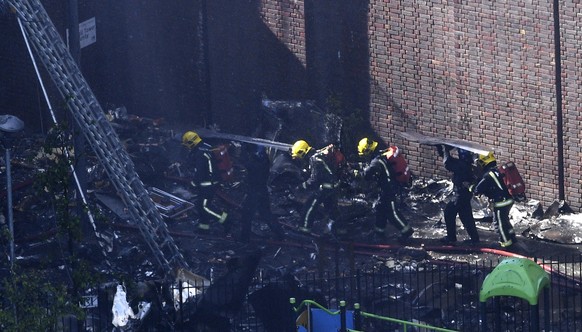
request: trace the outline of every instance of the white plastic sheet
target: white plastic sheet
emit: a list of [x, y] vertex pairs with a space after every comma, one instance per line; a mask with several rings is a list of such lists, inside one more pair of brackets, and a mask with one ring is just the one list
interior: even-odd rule
[[137, 317], [130, 306], [126, 298], [126, 291], [122, 285], [118, 285], [116, 293], [114, 297], [113, 305], [112, 310], [113, 315], [112, 324], [116, 327], [122, 327], [126, 326], [130, 318], [135, 319]]

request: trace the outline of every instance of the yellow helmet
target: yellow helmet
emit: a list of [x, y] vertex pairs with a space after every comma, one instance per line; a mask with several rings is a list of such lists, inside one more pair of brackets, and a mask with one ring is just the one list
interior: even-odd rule
[[493, 152], [490, 152], [486, 155], [479, 154], [478, 161], [480, 165], [484, 167], [485, 166], [491, 163], [496, 161], [496, 159], [494, 156]]
[[202, 140], [201, 138], [196, 132], [192, 131], [188, 131], [183, 135], [182, 140], [182, 144], [188, 148], [192, 148], [198, 145]]
[[374, 152], [378, 145], [378, 142], [371, 140], [367, 138], [362, 138], [359, 142], [357, 147], [359, 156], [367, 156], [373, 152]]
[[307, 142], [303, 140], [297, 140], [293, 145], [291, 149], [291, 154], [292, 158], [297, 159], [303, 158], [311, 149], [311, 148]]

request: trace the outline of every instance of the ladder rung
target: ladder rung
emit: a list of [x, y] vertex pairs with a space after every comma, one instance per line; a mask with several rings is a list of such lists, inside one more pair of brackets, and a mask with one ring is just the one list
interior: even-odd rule
[[123, 198], [133, 219], [138, 225], [148, 245], [152, 250], [157, 261], [164, 269], [170, 269], [170, 264], [166, 257], [170, 257], [172, 264], [182, 267], [187, 266], [175, 243], [169, 233], [166, 225], [161, 215], [135, 171], [133, 162], [121, 144], [116, 133], [105, 117], [102, 109], [53, 24], [39, 0], [30, 0], [26, 2], [14, 0], [13, 4], [25, 19], [25, 27], [36, 51], [40, 53], [41, 59], [53, 81], [62, 95], [72, 97], [67, 103], [71, 111], [83, 130], [89, 144], [100, 158], [106, 169], [110, 180]]

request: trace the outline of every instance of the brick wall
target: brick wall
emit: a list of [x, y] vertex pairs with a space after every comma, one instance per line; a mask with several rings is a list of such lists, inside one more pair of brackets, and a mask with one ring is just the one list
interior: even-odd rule
[[281, 100], [292, 99], [304, 99], [306, 90], [305, 52], [302, 6], [287, 2], [281, 3], [273, 1], [239, 1], [215, 0], [207, 2], [209, 44], [209, 59], [212, 113], [215, 121], [226, 131], [239, 134], [248, 134], [255, 129], [261, 108], [261, 99], [265, 96], [271, 99]]
[[[395, 142], [405, 147], [413, 171], [426, 176], [443, 175], [442, 166], [435, 159], [436, 154], [430, 148], [402, 140], [396, 133], [401, 130], [466, 139], [487, 145], [495, 150], [498, 161], [515, 160], [527, 183], [530, 197], [541, 201], [546, 206], [558, 197], [558, 183], [554, 43], [552, 6], [546, 1], [491, 2], [483, 1], [464, 3], [449, 1], [378, 1], [370, 1], [369, 12], [371, 91], [370, 120], [375, 130], [387, 141]], [[580, 77], [578, 69], [582, 60], [578, 48], [581, 34], [578, 30], [581, 5], [570, 4], [561, 10], [563, 69], [566, 201], [573, 207], [581, 208], [580, 167]]]
[[304, 5], [303, 1], [261, 0], [260, 9], [262, 19], [264, 23], [278, 40], [284, 44], [305, 67], [306, 63], [305, 26]]
[[[403, 140], [397, 131], [416, 131], [427, 134], [467, 139], [493, 147], [499, 160], [514, 160], [524, 175], [530, 197], [541, 201], [546, 206], [559, 197], [553, 13], [552, 1], [474, 1], [370, 0], [366, 2], [347, 0], [259, 0], [240, 2], [218, 0], [206, 2], [208, 40], [206, 64], [200, 63], [202, 48], [199, 33], [200, 2], [180, 1], [169, 9], [166, 2], [156, 1], [147, 6], [141, 1], [133, 0], [125, 4], [80, 2], [80, 21], [96, 16], [98, 28], [98, 42], [82, 50], [83, 71], [102, 104], [126, 105], [132, 113], [147, 116], [167, 116], [188, 125], [203, 125], [208, 113], [226, 132], [246, 134], [254, 127], [252, 115], [259, 109], [262, 95], [274, 99], [316, 99], [323, 108], [330, 95], [337, 94], [346, 108], [364, 110], [375, 133], [388, 143], [397, 143], [405, 150], [414, 173], [428, 177], [447, 176], [433, 149]], [[561, 30], [565, 190], [566, 201], [576, 209], [582, 208], [580, 109], [582, 56], [579, 50], [582, 3], [569, 1], [560, 8]], [[0, 70], [7, 83], [0, 88], [0, 107], [23, 116], [31, 124], [45, 112], [41, 94], [14, 21], [6, 15], [0, 19], [0, 27], [11, 34], [1, 39]], [[61, 7], [55, 0], [44, 0], [47, 9], [61, 33], [65, 22]], [[208, 82], [201, 79], [200, 69], [208, 71]], [[209, 96], [202, 95], [206, 88], [210, 89]]]
[[[582, 66], [582, 54], [580, 48], [580, 43], [582, 39], [582, 32], [580, 28], [582, 21], [582, 4], [578, 1], [560, 3], [560, 18], [562, 65], [562, 80], [564, 127], [564, 150], [566, 197], [567, 202], [579, 210], [582, 206], [582, 135], [581, 131], [582, 111], [581, 101], [582, 97], [582, 78], [580, 70]], [[541, 189], [540, 195], [546, 192]]]

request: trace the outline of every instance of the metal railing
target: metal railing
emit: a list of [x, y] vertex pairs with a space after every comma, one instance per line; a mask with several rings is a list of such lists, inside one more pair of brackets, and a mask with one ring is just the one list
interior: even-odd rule
[[[406, 321], [378, 315], [366, 312], [361, 310], [359, 303], [354, 303], [353, 317], [352, 317], [354, 328], [348, 328], [348, 326], [353, 324], [348, 323], [347, 306], [346, 301], [340, 301], [340, 306], [339, 310], [334, 311], [324, 307], [315, 301], [307, 300], [302, 301], [297, 307], [295, 307], [296, 299], [291, 297], [290, 302], [293, 307], [293, 313], [301, 313], [301, 309], [305, 307], [306, 312], [310, 312], [312, 307], [317, 307], [330, 316], [339, 316], [339, 327], [334, 325], [333, 328], [337, 329], [340, 332], [360, 332], [362, 327], [362, 319], [367, 318], [386, 321], [400, 325], [403, 329], [404, 332], [406, 332], [409, 327], [417, 327], [432, 331], [449, 332], [455, 332], [451, 330], [423, 324]], [[307, 314], [307, 319], [305, 323], [308, 328], [308, 332], [311, 329], [310, 324], [314, 318], [309, 318], [310, 314]]]
[[[360, 311], [367, 313], [361, 316], [361, 331], [402, 331], [402, 322], [438, 327], [442, 329], [464, 331], [530, 331], [531, 310], [539, 310], [541, 326], [549, 326], [551, 331], [582, 331], [582, 288], [581, 284], [582, 256], [536, 260], [550, 275], [551, 284], [539, 306], [534, 309], [524, 300], [508, 297], [499, 297], [484, 304], [487, 327], [482, 326], [479, 292], [484, 279], [502, 259], [484, 260], [467, 263], [444, 261], [402, 261], [374, 270], [337, 271], [328, 273], [306, 273], [294, 276], [282, 275], [267, 277], [265, 271], [257, 271], [256, 276], [251, 276], [250, 282], [242, 285], [233, 278], [231, 283], [227, 278], [208, 286], [158, 283], [152, 286], [150, 295], [140, 297], [137, 285], [127, 287], [128, 300], [136, 312], [138, 301], [148, 301], [152, 308], [142, 320], [129, 320], [137, 331], [192, 331], [214, 323], [212, 331], [296, 331], [295, 322], [297, 317], [293, 316], [289, 299], [295, 297], [299, 303], [305, 300], [314, 301], [328, 308], [338, 308], [341, 301], [358, 305]], [[113, 284], [96, 288], [93, 298], [93, 305], [85, 309], [84, 326], [85, 331], [112, 331]], [[171, 294], [181, 294], [178, 299]], [[390, 319], [376, 319], [386, 316]], [[196, 294], [189, 297], [183, 294]]]

